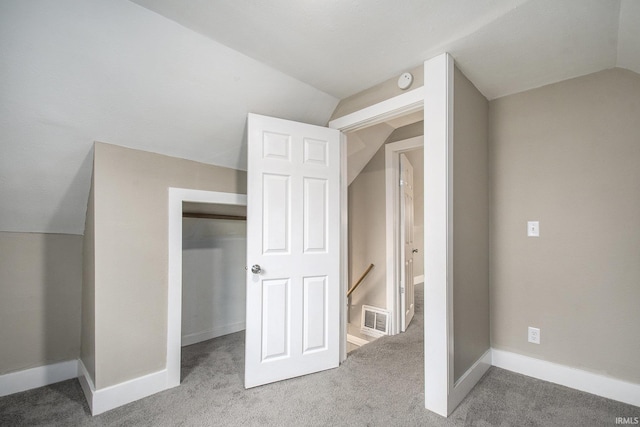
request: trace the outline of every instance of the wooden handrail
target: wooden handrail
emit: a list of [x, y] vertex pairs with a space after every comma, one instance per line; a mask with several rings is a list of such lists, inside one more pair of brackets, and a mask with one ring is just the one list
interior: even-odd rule
[[369, 266], [359, 279], [347, 292], [347, 297], [349, 297], [362, 282], [364, 279], [374, 266], [374, 264], [370, 264]]

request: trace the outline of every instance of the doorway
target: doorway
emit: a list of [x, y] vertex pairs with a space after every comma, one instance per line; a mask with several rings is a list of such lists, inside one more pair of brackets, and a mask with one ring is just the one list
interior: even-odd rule
[[[422, 255], [425, 265], [424, 308], [424, 364], [425, 408], [446, 417], [461, 399], [450, 399], [450, 390], [456, 390], [453, 380], [453, 329], [452, 284], [451, 279], [453, 254], [451, 245], [452, 201], [453, 96], [454, 66], [453, 58], [445, 53], [424, 62], [424, 86], [329, 122], [329, 127], [347, 132], [420, 110], [424, 109], [424, 139], [429, 142], [424, 146], [425, 188], [425, 247]], [[342, 182], [343, 211], [341, 226], [342, 236], [347, 236], [347, 184]], [[342, 272], [344, 287], [342, 306], [346, 308], [346, 296], [348, 275], [345, 267]], [[342, 265], [347, 266], [347, 240], [342, 238]], [[347, 337], [346, 310], [342, 310], [342, 335]], [[346, 338], [341, 351], [341, 361], [346, 360]], [[347, 158], [346, 144], [343, 144], [343, 159]], [[347, 176], [346, 164], [344, 160], [342, 175]]]
[[[419, 110], [347, 133], [348, 219], [348, 254], [350, 298], [348, 298], [347, 345], [350, 351], [384, 335], [394, 335], [402, 331], [399, 314], [403, 282], [399, 274], [401, 269], [397, 264], [400, 260], [401, 250], [391, 240], [399, 238], [400, 216], [400, 199], [397, 194], [400, 187], [399, 154], [423, 147], [423, 110]], [[420, 182], [415, 184], [420, 192], [418, 225], [422, 226], [423, 159], [417, 152], [413, 160], [420, 167], [418, 178]], [[420, 270], [422, 266], [421, 258], [423, 251], [421, 246], [415, 258]], [[423, 242], [423, 228], [416, 229], [416, 241]], [[402, 143], [411, 136], [409, 143]]]

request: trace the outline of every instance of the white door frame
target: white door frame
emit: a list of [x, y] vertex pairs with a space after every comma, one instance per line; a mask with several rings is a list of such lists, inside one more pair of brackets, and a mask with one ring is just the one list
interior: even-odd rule
[[401, 153], [424, 147], [424, 136], [419, 136], [412, 138], [392, 143], [385, 144], [385, 173], [386, 241], [386, 285], [387, 306], [390, 310], [393, 317], [390, 327], [390, 336], [399, 333], [401, 324], [400, 277], [400, 235], [398, 226], [400, 219], [400, 188], [398, 184], [400, 178], [399, 159]]
[[[452, 241], [453, 213], [452, 209], [453, 137], [453, 83], [454, 61], [449, 54], [445, 53], [424, 62], [424, 86], [330, 122], [329, 126], [345, 132], [359, 129], [424, 108], [424, 219], [425, 233], [424, 237], [425, 295], [424, 309], [425, 383], [425, 405], [427, 409], [446, 417], [455, 408], [457, 399], [449, 396], [454, 391], [453, 374], [453, 342]], [[342, 257], [343, 291], [340, 311], [346, 313], [347, 252], [343, 250]], [[343, 203], [342, 225], [343, 249], [347, 238], [347, 204]], [[341, 315], [341, 343], [346, 341], [346, 315]], [[347, 183], [343, 181], [341, 187], [343, 201], [346, 201]], [[346, 348], [341, 355], [341, 360], [346, 359]]]
[[425, 372], [425, 408], [446, 417], [453, 411], [465, 393], [461, 389], [454, 395], [453, 369], [454, 365], [453, 308], [453, 121], [454, 63], [452, 56], [445, 53], [425, 62], [424, 66], [425, 84], [424, 135], [424, 276]]
[[247, 194], [217, 192], [170, 187], [168, 190], [169, 194], [168, 213], [168, 271], [167, 348], [166, 359], [167, 381], [166, 389], [180, 385], [182, 305], [182, 226], [183, 202], [209, 203], [210, 204], [247, 206]]

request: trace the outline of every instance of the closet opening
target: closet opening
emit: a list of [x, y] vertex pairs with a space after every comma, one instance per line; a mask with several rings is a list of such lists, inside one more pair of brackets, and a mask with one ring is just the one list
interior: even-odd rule
[[[224, 345], [231, 354], [242, 354], [244, 350], [244, 334], [239, 333], [245, 329], [246, 297], [245, 274], [246, 240], [246, 206], [226, 207], [221, 209], [219, 205], [184, 202], [182, 220], [182, 311], [181, 334], [182, 357], [181, 364], [181, 382], [201, 363], [213, 357], [212, 353], [217, 346]], [[224, 340], [213, 340], [230, 334], [238, 335]]]
[[173, 188], [169, 188], [169, 272], [167, 366], [168, 376], [171, 386], [176, 386], [188, 379], [190, 374], [199, 369], [210, 369], [212, 365], [217, 373], [232, 370], [242, 376], [243, 369], [244, 337], [246, 314], [246, 195]]

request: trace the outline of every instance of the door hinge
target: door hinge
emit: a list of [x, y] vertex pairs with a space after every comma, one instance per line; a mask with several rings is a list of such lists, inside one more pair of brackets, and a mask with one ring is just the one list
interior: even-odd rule
[[402, 287], [400, 289], [401, 294], [404, 294], [405, 293], [405, 289], [406, 288]]
[[406, 183], [401, 179], [399, 185], [402, 186]]

